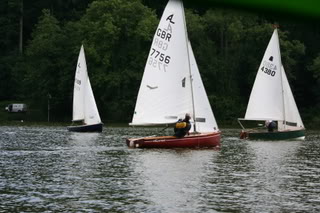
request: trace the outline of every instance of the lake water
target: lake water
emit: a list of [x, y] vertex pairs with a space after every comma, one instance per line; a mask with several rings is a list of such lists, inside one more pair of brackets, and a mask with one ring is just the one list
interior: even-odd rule
[[223, 133], [221, 150], [190, 150], [186, 149], [166, 150], [155, 149], [151, 150], [129, 149], [125, 143], [125, 138], [157, 134], [162, 129], [124, 128], [104, 128], [103, 133], [73, 133], [66, 131], [66, 127], [13, 127], [1, 126], [0, 131], [0, 212], [128, 212], [132, 213], [149, 212], [161, 213], [166, 212], [174, 213], [205, 212], [320, 212], [320, 133], [309, 131], [305, 141], [258, 142], [238, 140], [239, 130], [233, 129], [222, 129]]

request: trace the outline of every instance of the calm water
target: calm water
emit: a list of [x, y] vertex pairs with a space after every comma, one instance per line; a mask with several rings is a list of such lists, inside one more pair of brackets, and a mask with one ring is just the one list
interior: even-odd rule
[[149, 150], [127, 149], [124, 138], [156, 134], [160, 129], [124, 128], [105, 128], [103, 133], [68, 133], [65, 127], [0, 127], [0, 212], [156, 212], [184, 212], [292, 212], [320, 212], [320, 132], [307, 132], [308, 136], [306, 141], [259, 142], [243, 141], [238, 139], [239, 130], [223, 130], [222, 147], [220, 151], [208, 150]]

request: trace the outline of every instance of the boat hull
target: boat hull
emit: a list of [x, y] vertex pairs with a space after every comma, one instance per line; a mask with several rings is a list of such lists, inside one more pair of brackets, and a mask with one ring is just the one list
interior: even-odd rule
[[104, 124], [100, 123], [99, 124], [85, 125], [72, 126], [68, 126], [68, 131], [75, 132], [102, 132], [102, 125]]
[[126, 140], [128, 147], [133, 148], [219, 148], [220, 146], [221, 133], [220, 132], [217, 132], [213, 133], [202, 133], [189, 135], [182, 138], [179, 138], [172, 136], [146, 137], [143, 138], [129, 139]]
[[240, 135], [241, 140], [242, 139], [259, 140], [283, 140], [298, 139], [302, 139], [302, 141], [305, 137], [305, 129], [301, 129], [299, 130], [291, 130], [281, 131], [269, 132], [265, 132], [251, 131], [253, 132], [247, 131], [242, 131]]

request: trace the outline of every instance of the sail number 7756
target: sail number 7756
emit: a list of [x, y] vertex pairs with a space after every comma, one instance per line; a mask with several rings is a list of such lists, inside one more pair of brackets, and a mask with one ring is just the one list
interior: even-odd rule
[[152, 47], [150, 56], [148, 60], [148, 64], [156, 68], [156, 67], [161, 71], [165, 71], [166, 73], [166, 69], [168, 65], [170, 62], [171, 57], [162, 53], [159, 51], [153, 48]]
[[154, 56], [155, 59], [159, 58], [158, 60], [162, 62], [164, 61], [167, 65], [168, 64], [170, 63], [170, 56], [167, 56], [159, 51], [153, 48], [152, 47], [152, 51], [151, 56]]

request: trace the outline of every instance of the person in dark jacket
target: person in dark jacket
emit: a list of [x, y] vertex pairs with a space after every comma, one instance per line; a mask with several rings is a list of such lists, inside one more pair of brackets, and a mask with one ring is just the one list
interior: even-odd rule
[[265, 123], [266, 128], [267, 126], [268, 132], [273, 132], [275, 128], [276, 130], [277, 126], [276, 122], [271, 120], [267, 120]]
[[190, 128], [191, 130], [191, 125], [190, 120], [191, 118], [189, 114], [187, 113], [185, 116], [185, 118], [183, 120], [181, 119], [178, 120], [175, 125], [174, 130], [175, 134], [173, 135], [179, 138], [181, 138], [185, 136], [187, 133], [188, 135]]

